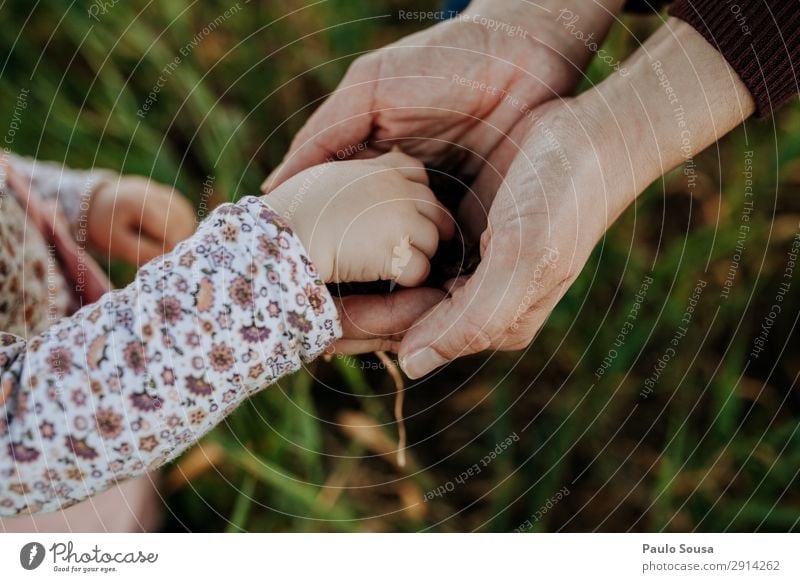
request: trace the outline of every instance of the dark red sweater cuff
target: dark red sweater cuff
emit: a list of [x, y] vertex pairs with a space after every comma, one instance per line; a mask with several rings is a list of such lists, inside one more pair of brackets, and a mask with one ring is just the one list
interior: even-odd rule
[[800, 3], [796, 0], [676, 0], [669, 10], [670, 14], [687, 22], [721, 53], [742, 80], [754, 98], [757, 115], [763, 118], [782, 105], [800, 90], [798, 84], [800, 70]]

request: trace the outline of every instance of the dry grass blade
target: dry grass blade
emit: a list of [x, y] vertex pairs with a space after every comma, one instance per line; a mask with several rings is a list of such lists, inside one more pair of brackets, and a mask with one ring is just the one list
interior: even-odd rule
[[337, 470], [333, 472], [323, 485], [317, 499], [319, 506], [324, 509], [330, 508], [337, 502], [344, 491], [350, 477], [358, 464], [358, 460], [351, 458], [345, 458], [338, 466]]
[[168, 494], [172, 493], [214, 468], [225, 459], [225, 452], [220, 445], [212, 441], [208, 441], [199, 444], [181, 458], [173, 469], [169, 472], [164, 480], [163, 490]]
[[370, 451], [383, 457], [396, 468], [400, 469], [396, 453], [397, 445], [381, 428], [382, 424], [372, 417], [360, 411], [344, 410], [337, 415], [337, 423], [340, 429], [350, 438]]
[[394, 410], [394, 415], [398, 425], [398, 436], [397, 465], [401, 468], [406, 467], [406, 456], [405, 451], [407, 438], [405, 422], [403, 414], [404, 394], [405, 387], [403, 379], [399, 369], [389, 356], [384, 351], [378, 351], [374, 353], [384, 365], [395, 383], [396, 394]]

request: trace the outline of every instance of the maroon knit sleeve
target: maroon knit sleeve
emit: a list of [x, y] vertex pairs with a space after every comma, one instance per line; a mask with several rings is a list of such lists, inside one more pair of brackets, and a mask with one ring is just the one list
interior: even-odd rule
[[799, 92], [798, 79], [800, 72], [800, 3], [796, 0], [676, 0], [669, 10], [670, 14], [687, 22], [703, 35], [725, 58], [740, 77], [754, 98], [757, 115], [764, 118]]

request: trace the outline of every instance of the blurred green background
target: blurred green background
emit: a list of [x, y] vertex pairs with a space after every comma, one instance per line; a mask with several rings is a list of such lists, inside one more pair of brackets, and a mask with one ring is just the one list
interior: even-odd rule
[[[796, 326], [800, 303], [800, 282], [784, 277], [791, 243], [800, 225], [800, 110], [792, 104], [770, 120], [750, 122], [696, 159], [697, 186], [689, 191], [686, 176], [678, 169], [650, 188], [607, 235], [528, 353], [468, 358], [423, 382], [410, 384], [406, 397], [411, 462], [404, 471], [394, 463], [393, 379], [374, 356], [319, 362], [256, 397], [164, 472], [167, 531], [593, 531], [783, 531], [800, 529], [800, 399], [796, 388], [800, 364]], [[177, 187], [201, 207], [255, 192], [261, 180], [279, 160], [317, 100], [333, 89], [355, 55], [388, 43], [425, 25], [396, 19], [397, 9], [431, 9], [430, 0], [324, 0], [306, 8], [302, 3], [245, 1], [207, 35], [202, 30], [235, 5], [228, 1], [165, 0], [87, 3], [11, 1], [0, 4], [0, 105], [9, 121], [19, 92], [29, 90], [28, 105], [13, 150], [82, 167], [93, 165], [147, 175]], [[640, 395], [675, 333], [698, 278], [707, 281], [693, 322], [648, 398]], [[753, 151], [754, 209], [739, 258], [736, 249], [744, 204], [744, 151]], [[759, 358], [749, 355], [784, 281], [791, 283]], [[646, 276], [653, 278], [627, 339], [614, 345]], [[634, 50], [636, 39], [617, 25], [606, 45], [620, 59]], [[180, 56], [148, 113], [138, 116], [158, 78]], [[642, 39], [658, 24], [654, 18], [627, 17], [626, 24]], [[595, 62], [582, 86], [599, 81], [609, 70]], [[131, 268], [113, 265], [118, 284], [132, 276]], [[511, 434], [519, 438], [491, 459], [492, 451]], [[735, 276], [727, 298], [721, 292], [732, 268]], [[215, 196], [203, 198], [203, 183], [213, 183]], [[196, 48], [181, 55], [191, 38], [200, 38]], [[476, 464], [481, 471], [458, 478]]]

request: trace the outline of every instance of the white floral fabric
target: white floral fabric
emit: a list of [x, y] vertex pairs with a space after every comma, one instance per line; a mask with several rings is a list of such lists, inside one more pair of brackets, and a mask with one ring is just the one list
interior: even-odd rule
[[[50, 300], [70, 294], [48, 257], [45, 242], [29, 231], [19, 245], [25, 213], [6, 192], [0, 203], [0, 343], [0, 517], [63, 509], [125, 479], [146, 473], [174, 458], [219, 422], [249, 396], [322, 353], [341, 333], [336, 306], [297, 238], [280, 217], [259, 198], [250, 197], [218, 207], [199, 227], [196, 233], [173, 250], [142, 267], [131, 284], [66, 317], [66, 298]], [[66, 212], [74, 225], [79, 212]]]

